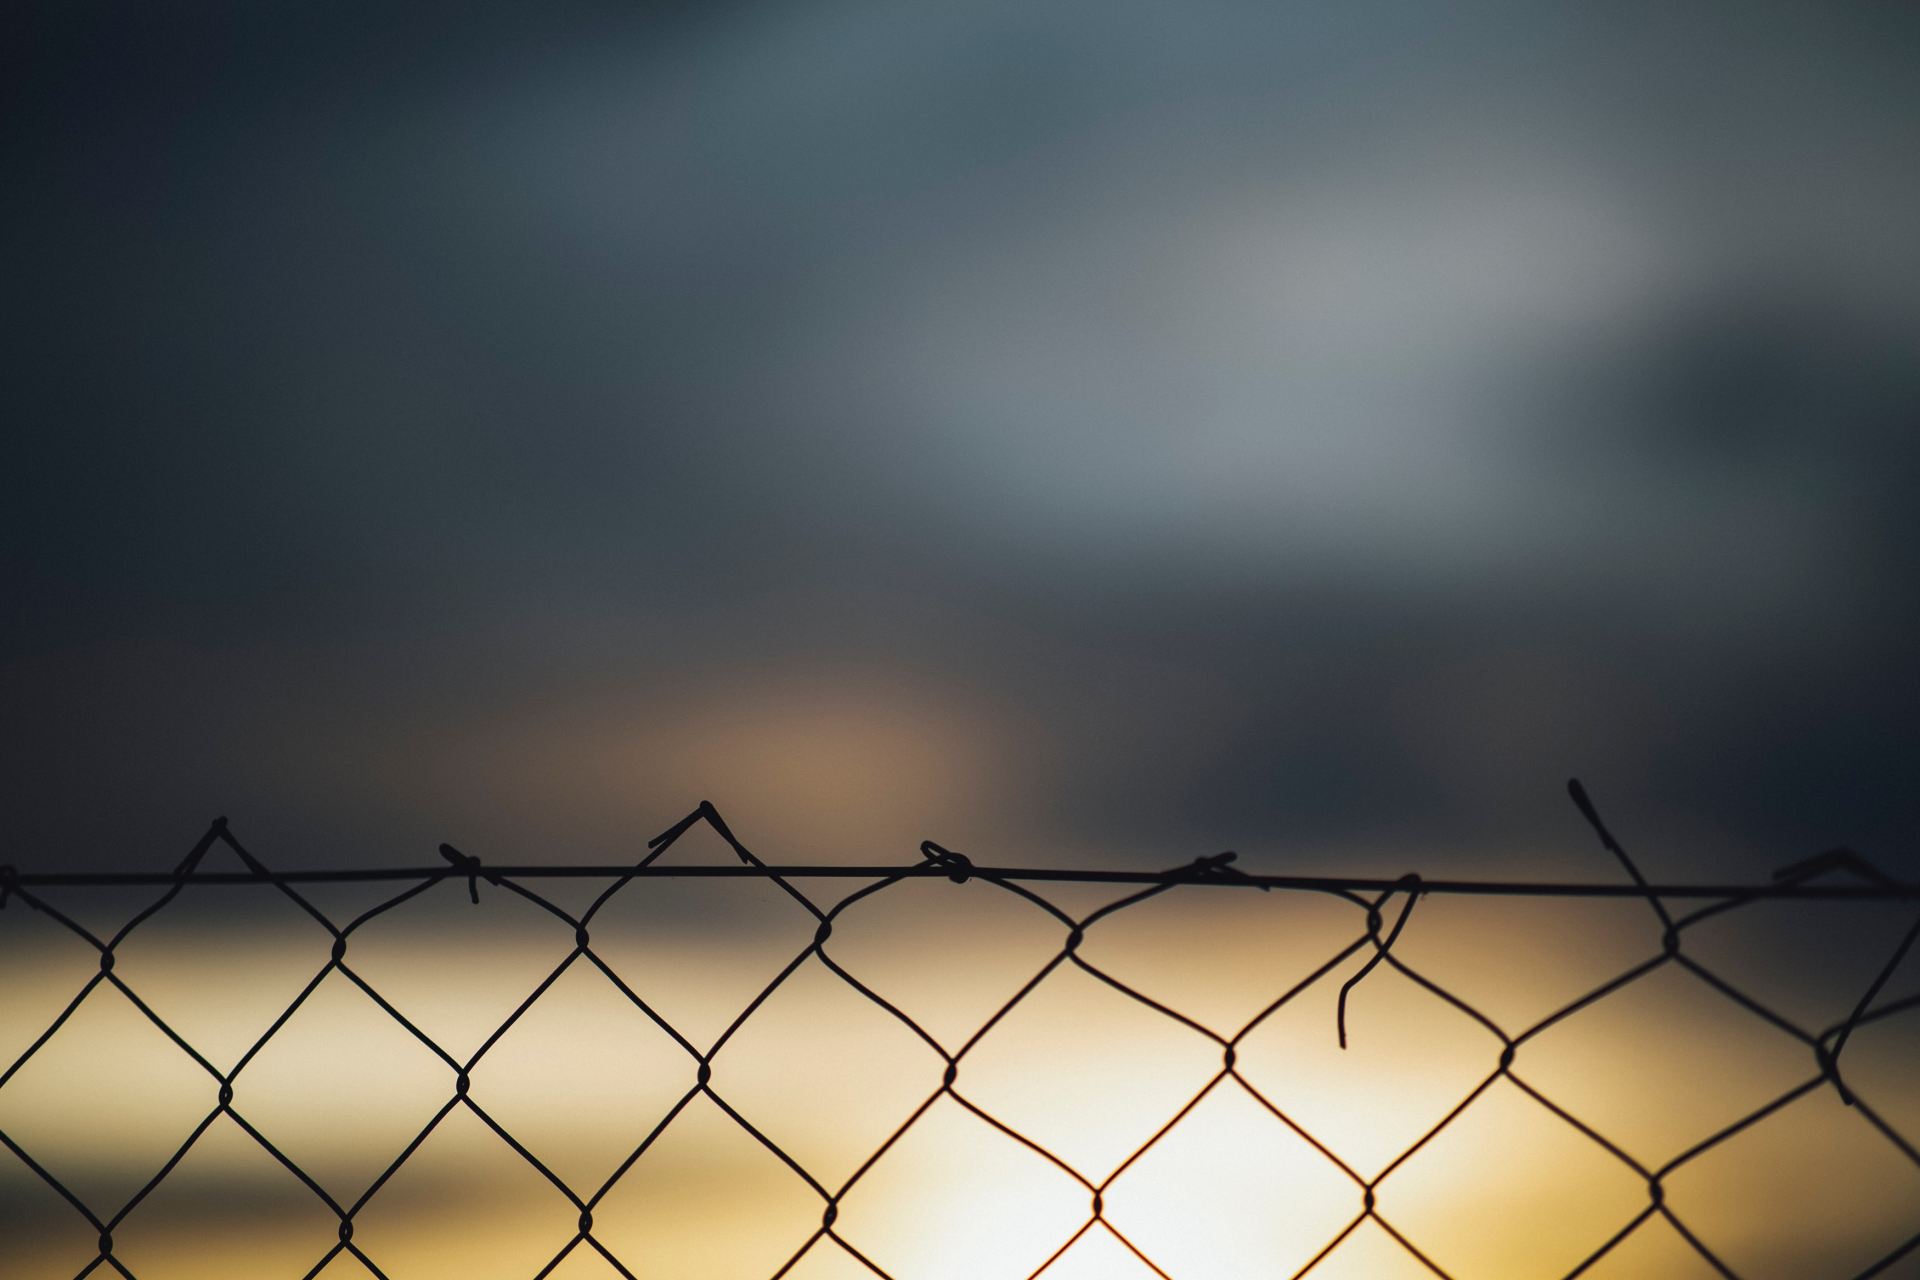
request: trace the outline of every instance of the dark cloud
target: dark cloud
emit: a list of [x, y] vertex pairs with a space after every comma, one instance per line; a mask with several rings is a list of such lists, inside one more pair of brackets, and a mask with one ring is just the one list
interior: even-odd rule
[[1031, 856], [1165, 858], [1220, 845], [1392, 869], [1580, 850], [1558, 781], [1583, 769], [1672, 861], [1750, 873], [1843, 839], [1893, 863], [1913, 848], [1913, 475], [1920, 306], [1917, 29], [1902, 13], [1394, 6], [1136, 8], [999, 6], [58, 7], [29, 33], [6, 124], [10, 446], [4, 474], [4, 752], [21, 863], [147, 861], [141, 839], [227, 809], [300, 858], [420, 846], [451, 834], [610, 852], [709, 793], [735, 797], [772, 839], [829, 856], [836, 823], [900, 851], [922, 836], [1002, 842]]

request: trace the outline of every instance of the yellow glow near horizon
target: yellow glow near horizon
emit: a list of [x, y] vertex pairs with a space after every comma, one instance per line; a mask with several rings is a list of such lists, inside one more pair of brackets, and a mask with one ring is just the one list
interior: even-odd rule
[[[812, 958], [715, 1055], [711, 1089], [833, 1192], [920, 1106], [935, 1101], [840, 1199], [834, 1232], [898, 1280], [981, 1280], [1044, 1273], [1055, 1280], [1151, 1277], [1120, 1236], [1178, 1280], [1241, 1280], [1290, 1275], [1348, 1231], [1312, 1275], [1356, 1280], [1432, 1274], [1363, 1211], [1361, 1185], [1286, 1123], [1295, 1123], [1378, 1188], [1380, 1216], [1450, 1276], [1505, 1280], [1566, 1275], [1647, 1205], [1647, 1188], [1626, 1166], [1494, 1072], [1501, 1044], [1487, 1028], [1386, 965], [1353, 992], [1348, 1049], [1333, 1039], [1335, 995], [1359, 953], [1238, 1038], [1230, 1077], [1217, 1042], [1064, 963], [961, 1058], [950, 1098], [939, 1053]], [[1653, 1168], [1812, 1075], [1806, 1050], [1671, 967], [1525, 1042], [1513, 1071]], [[1743, 1276], [1850, 1275], [1920, 1227], [1920, 1171], [1822, 1087], [1666, 1179], [1667, 1200]], [[579, 1193], [591, 1194], [696, 1082], [693, 1059], [580, 958], [473, 1069], [471, 1097]], [[234, 1108], [343, 1203], [352, 1203], [452, 1093], [451, 1070], [336, 972], [236, 1078]], [[0, 1093], [0, 1127], [100, 1209], [124, 1202], [214, 1105], [214, 1082], [105, 985]], [[704, 1095], [697, 1095], [594, 1210], [594, 1236], [644, 1277], [769, 1277], [818, 1231], [822, 1197]], [[1330, 899], [1182, 889], [1092, 926], [1079, 954], [1120, 980], [1230, 1039], [1278, 995], [1358, 936], [1355, 908]], [[457, 1107], [354, 1220], [354, 1240], [392, 1277], [517, 1278], [535, 1275], [577, 1231], [574, 1206], [464, 1107]], [[954, 1050], [1063, 945], [1061, 924], [993, 886], [914, 881], [855, 906], [838, 920], [827, 953]], [[143, 1280], [248, 1280], [303, 1275], [335, 1240], [334, 1215], [225, 1116], [115, 1232], [115, 1253]], [[809, 917], [776, 898], [723, 912], [719, 900], [772, 886], [681, 882], [628, 889], [594, 924], [594, 950], [702, 1048], [813, 934]], [[1650, 953], [1643, 905], [1429, 903], [1395, 954], [1517, 1031]], [[470, 1054], [572, 946], [565, 927], [497, 890], [482, 909], [439, 909], [355, 934], [348, 963], [455, 1056]], [[227, 920], [130, 939], [114, 970], [225, 1070], [326, 958], [321, 931]], [[70, 1277], [94, 1257], [94, 1231], [11, 1157], [0, 1175], [0, 1275]], [[0, 1003], [0, 1049], [10, 1062], [89, 974], [85, 946], [43, 930], [11, 947]], [[1849, 1076], [1897, 1126], [1920, 1118], [1909, 1018], [1863, 1029], [1849, 1048]], [[1711, 1270], [1656, 1216], [1587, 1275], [1682, 1280]], [[801, 1280], [873, 1274], [825, 1238], [787, 1274]], [[1102, 1189], [1103, 1222], [1077, 1178], [979, 1117], [961, 1099], [1024, 1135]], [[552, 1274], [560, 1279], [618, 1274], [583, 1244]], [[1434, 1122], [1485, 1085], [1468, 1110], [1401, 1162]], [[323, 1276], [365, 1275], [344, 1255]]]

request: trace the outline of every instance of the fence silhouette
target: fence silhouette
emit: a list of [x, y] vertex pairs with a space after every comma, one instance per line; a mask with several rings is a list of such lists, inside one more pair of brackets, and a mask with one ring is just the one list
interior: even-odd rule
[[[841, 1201], [944, 1098], [1042, 1158], [1088, 1198], [1084, 1219], [1062, 1225], [1058, 1247], [1028, 1275], [1040, 1278], [1089, 1233], [1103, 1233], [1155, 1276], [1180, 1274], [1109, 1215], [1106, 1195], [1115, 1182], [1179, 1126], [1210, 1093], [1231, 1081], [1352, 1185], [1353, 1217], [1304, 1262], [1273, 1274], [1312, 1275], [1368, 1222], [1432, 1276], [1454, 1276], [1396, 1221], [1384, 1182], [1504, 1080], [1644, 1185], [1645, 1203], [1566, 1275], [1585, 1274], [1655, 1219], [1664, 1221], [1705, 1267], [1722, 1276], [1740, 1275], [1668, 1199], [1665, 1185], [1675, 1172], [1814, 1091], [1828, 1089], [1907, 1163], [1920, 1171], [1920, 1151], [1845, 1075], [1847, 1043], [1858, 1029], [1920, 1008], [1920, 993], [1891, 999], [1885, 990], [1920, 936], [1920, 919], [1910, 926], [1843, 1022], [1810, 1030], [1749, 993], [1688, 952], [1688, 932], [1708, 920], [1769, 900], [1920, 903], [1920, 886], [1895, 882], [1843, 849], [1809, 859], [1760, 886], [1650, 884], [1608, 830], [1576, 781], [1572, 797], [1629, 881], [1592, 884], [1302, 877], [1242, 873], [1226, 853], [1160, 872], [991, 867], [928, 841], [919, 862], [904, 867], [770, 866], [741, 843], [707, 802], [651, 842], [646, 857], [630, 866], [494, 866], [442, 845], [443, 866], [365, 871], [270, 872], [218, 819], [176, 868], [161, 874], [37, 874], [0, 867], [0, 903], [41, 912], [97, 952], [99, 969], [0, 1076], [0, 1093], [58, 1035], [89, 996], [104, 985], [116, 990], [216, 1085], [216, 1104], [174, 1153], [123, 1204], [89, 1204], [14, 1136], [0, 1129], [0, 1143], [97, 1233], [97, 1254], [77, 1274], [136, 1275], [115, 1246], [115, 1230], [165, 1181], [213, 1124], [224, 1115], [313, 1195], [337, 1223], [337, 1238], [304, 1274], [309, 1280], [344, 1256], [384, 1280], [381, 1260], [355, 1237], [355, 1221], [445, 1120], [467, 1111], [577, 1210], [577, 1225], [533, 1279], [546, 1277], [584, 1249], [627, 1278], [640, 1266], [596, 1234], [596, 1211], [687, 1106], [704, 1097], [818, 1197], [819, 1219], [771, 1277], [781, 1280], [815, 1250], [835, 1250], [868, 1274], [904, 1280], [874, 1259], [841, 1221]], [[1809, 1063], [1806, 1079], [1658, 1165], [1643, 1163], [1523, 1074], [1518, 1052], [1541, 1033], [1661, 969], [1684, 971], [1731, 1007], [1801, 1042]], [[1111, 1172], [1097, 1179], [967, 1094], [962, 1068], [968, 1055], [1061, 967], [1069, 965], [1214, 1046], [1218, 1071]], [[1256, 1086], [1236, 1062], [1239, 1045], [1277, 1010], [1361, 960], [1339, 986], [1332, 1035], [1346, 1046], [1349, 1000], [1380, 967], [1390, 967], [1498, 1041], [1483, 1080], [1371, 1177], [1365, 1176], [1291, 1113], [1289, 1100]], [[784, 984], [811, 959], [913, 1034], [946, 1064], [924, 1100], [843, 1180], [820, 1178], [733, 1105], [713, 1081], [713, 1060]], [[469, 1092], [477, 1065], [571, 967], [588, 965], [686, 1053], [693, 1083], [605, 1181], [571, 1186]], [[450, 1094], [428, 1122], [357, 1196], [336, 1197], [235, 1106], [234, 1083], [326, 978], [338, 972], [448, 1069]], [[116, 949], [191, 884], [269, 885], [332, 936], [328, 961], [230, 1069], [223, 1071], [145, 1002], [115, 968]], [[1116, 978], [1080, 953], [1087, 934], [1104, 920], [1159, 895], [1191, 885], [1236, 892], [1323, 895], [1354, 911], [1353, 938], [1309, 972], [1291, 976], [1258, 1014], [1226, 1035]], [[1058, 950], [962, 1043], [946, 1044], [835, 958], [829, 947], [842, 912], [904, 882], [932, 878], [989, 884], [1045, 913], [1061, 930]], [[1510, 1031], [1454, 991], [1427, 977], [1394, 950], [1422, 898], [1434, 894], [1642, 899], [1659, 927], [1654, 953], [1530, 1025]], [[816, 923], [812, 938], [705, 1048], [684, 1035], [593, 947], [594, 917], [623, 888], [655, 877], [739, 877], [772, 883]], [[353, 966], [355, 932], [449, 879], [479, 903], [481, 886], [531, 902], [573, 937], [573, 948], [471, 1055], [455, 1056], [414, 1023]], [[56, 890], [99, 885], [154, 886], [158, 895], [114, 933], [92, 931], [55, 903]], [[303, 885], [379, 881], [400, 884], [392, 896], [341, 924], [315, 906]], [[667, 866], [658, 859], [690, 830], [704, 823], [739, 860], [726, 866]], [[1047, 899], [1047, 885], [1113, 885], [1118, 898], [1077, 917]], [[549, 879], [605, 880], [586, 909], [572, 914], [530, 885]], [[1910, 1234], [1854, 1275], [1868, 1278], [1920, 1260], [1920, 1198], [1915, 1201]], [[232, 851], [243, 871], [202, 871], [203, 858], [218, 846]], [[844, 894], [830, 891], [842, 880], [865, 881]]]

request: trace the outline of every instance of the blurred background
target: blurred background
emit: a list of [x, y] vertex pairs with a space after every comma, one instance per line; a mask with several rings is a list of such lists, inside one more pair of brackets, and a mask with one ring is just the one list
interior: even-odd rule
[[1920, 18], [1902, 6], [918, 3], [789, 5], [31, 5], [4, 89], [8, 446], [4, 485], [4, 758], [11, 862], [69, 868], [165, 865], [220, 811], [284, 865], [415, 859], [446, 838], [483, 856], [619, 858], [706, 796], [781, 857], [908, 858], [921, 838], [1010, 858], [1173, 862], [1228, 846], [1272, 866], [1442, 871], [1521, 858], [1569, 875], [1596, 869], [1558, 785], [1577, 772], [1658, 869], [1752, 875], [1836, 842], [1913, 869], [1916, 417], [1920, 409]]
[[[1160, 868], [1230, 847], [1254, 870], [1597, 879], [1616, 875], [1560, 789], [1577, 772], [1654, 878], [1750, 881], [1829, 845], [1850, 844], [1892, 874], [1915, 878], [1920, 536], [1920, 14], [1903, 6], [1181, 3], [442, 4], [94, 3], [12, 10], [0, 114], [6, 458], [0, 469], [0, 763], [10, 863], [27, 870], [168, 870], [219, 812], [271, 867], [427, 865], [443, 839], [493, 862], [623, 862], [704, 797], [769, 861], [911, 862], [927, 837], [988, 862]], [[1904, 926], [1774, 913], [1725, 956], [1839, 1018]], [[153, 944], [144, 980], [206, 1004], [207, 1034], [259, 1031], [182, 958], [218, 944], [259, 972], [324, 964], [324, 933], [259, 924], [226, 900]], [[6, 994], [9, 1063], [96, 966], [43, 918], [5, 915]], [[40, 1139], [107, 1173], [150, 1169], [77, 1084], [31, 1095], [24, 1071], [0, 1096], [0, 1127], [52, 1116]], [[1639, 905], [1618, 924], [1542, 926], [1528, 957], [1582, 938], [1568, 965], [1643, 957], [1658, 935]], [[664, 939], [759, 945], [763, 917], [717, 896], [686, 907]], [[1470, 965], [1480, 920], [1425, 929], [1436, 962]], [[1480, 996], [1520, 990], [1511, 949], [1480, 956]], [[1184, 955], [1213, 929], [1194, 913], [1141, 951]], [[1810, 1235], [1751, 1249], [1801, 1277]], [[921, 1267], [985, 1265], [921, 1240]], [[444, 945], [423, 925], [396, 974]], [[1346, 1060], [1303, 1072], [1336, 1099]], [[1591, 1048], [1629, 1111], [1650, 1105]], [[1872, 1222], [1913, 1222], [1912, 1189]]]

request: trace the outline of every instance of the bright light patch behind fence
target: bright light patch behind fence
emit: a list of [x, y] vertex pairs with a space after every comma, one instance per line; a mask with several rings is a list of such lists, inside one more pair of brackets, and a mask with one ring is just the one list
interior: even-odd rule
[[[233, 884], [199, 855], [136, 903], [88, 877], [17, 876], [0, 931], [8, 975], [0, 1002], [0, 1274], [210, 1280], [322, 1277], [892, 1277], [913, 1280], [1455, 1276], [1808, 1277], [1920, 1274], [1920, 1122], [1920, 1000], [1888, 978], [1912, 935], [1913, 889], [1823, 877], [1688, 899], [1461, 891], [1458, 885], [1269, 882], [1208, 860], [1130, 883], [978, 868], [936, 846], [900, 872], [765, 868], [705, 807], [657, 843], [643, 870], [497, 872], [449, 849], [447, 868], [357, 885], [273, 876], [217, 826], [199, 851], [235, 853]], [[1740, 932], [1744, 912], [1802, 920], [1793, 947]], [[1821, 963], [1778, 961], [1812, 936]]]

